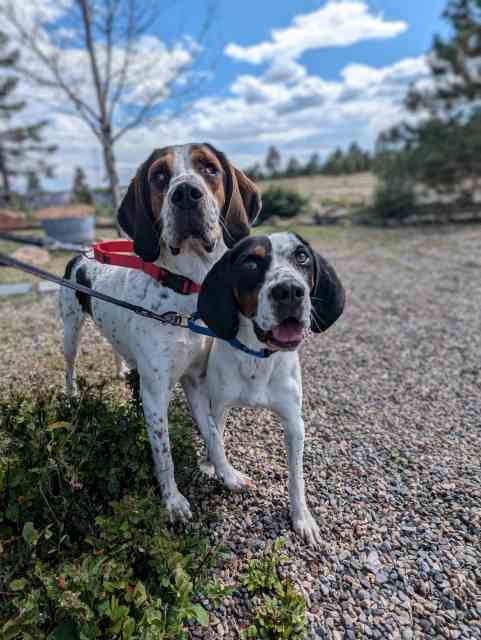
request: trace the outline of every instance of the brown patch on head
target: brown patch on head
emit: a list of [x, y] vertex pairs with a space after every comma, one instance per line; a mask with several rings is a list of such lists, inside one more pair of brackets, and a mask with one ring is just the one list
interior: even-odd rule
[[225, 154], [206, 143], [198, 147], [206, 148], [216, 157], [223, 170], [223, 188], [224, 194], [223, 198], [218, 200], [219, 204], [223, 199], [222, 215], [224, 222], [224, 241], [230, 249], [240, 240], [249, 235], [251, 226], [260, 211], [261, 206], [260, 191], [252, 181], [234, 166], [230, 163]]
[[195, 170], [202, 176], [217, 202], [219, 207], [219, 211], [223, 210], [225, 202], [224, 170], [216, 154], [206, 145], [200, 145], [192, 147], [192, 163]]
[[253, 253], [255, 255], [259, 257], [265, 257], [266, 255], [266, 250], [264, 246], [260, 245], [258, 245], [255, 249]]
[[159, 221], [164, 201], [168, 188], [171, 175], [173, 170], [174, 158], [172, 150], [166, 148], [161, 154], [151, 165], [148, 172], [148, 179], [150, 187], [150, 195], [151, 205], [155, 221]]
[[254, 318], [257, 312], [258, 300], [260, 289], [260, 287], [250, 292], [241, 293], [236, 289], [234, 289], [234, 296], [239, 306], [241, 313], [246, 317], [250, 318]]

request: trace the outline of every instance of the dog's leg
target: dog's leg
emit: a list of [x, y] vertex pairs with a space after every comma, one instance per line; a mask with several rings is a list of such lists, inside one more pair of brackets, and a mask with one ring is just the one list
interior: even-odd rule
[[294, 410], [284, 407], [279, 413], [283, 425], [288, 457], [289, 483], [290, 511], [294, 529], [308, 544], [316, 547], [321, 544], [321, 538], [319, 528], [308, 508], [305, 497], [305, 490], [303, 466], [304, 438], [304, 424], [300, 409]]
[[[187, 522], [192, 516], [189, 503], [185, 497], [179, 492], [174, 475], [174, 468], [170, 445], [168, 421], [168, 407], [170, 396], [169, 391], [162, 379], [154, 379], [149, 375], [144, 375], [139, 370], [140, 380], [140, 392], [151, 445], [156, 473], [160, 487], [163, 501], [168, 512], [171, 521]], [[168, 380], [167, 374], [164, 380]]]
[[208, 449], [208, 457], [214, 465], [216, 476], [232, 491], [241, 491], [254, 489], [255, 484], [251, 478], [235, 469], [229, 462], [226, 457], [223, 433], [224, 435], [225, 422], [227, 415], [227, 411], [225, 407], [211, 407], [211, 415], [208, 416], [208, 429], [206, 435], [206, 442]]
[[[181, 381], [182, 386], [191, 410], [192, 416], [207, 446], [209, 430], [209, 410], [210, 412], [208, 390], [205, 378], [206, 376], [191, 370], [188, 375], [184, 376]], [[215, 476], [215, 468], [207, 452], [207, 457], [201, 460], [199, 464], [201, 471], [206, 475], [211, 478]]]
[[115, 362], [116, 378], [120, 380], [125, 380], [131, 370], [129, 368], [119, 354], [114, 350], [113, 353]]
[[78, 392], [76, 381], [75, 366], [75, 362], [77, 354], [81, 331], [85, 319], [85, 315], [76, 300], [73, 300], [71, 309], [66, 310], [62, 307], [62, 315], [64, 323], [64, 352], [66, 385], [66, 393], [70, 396], [75, 396]]

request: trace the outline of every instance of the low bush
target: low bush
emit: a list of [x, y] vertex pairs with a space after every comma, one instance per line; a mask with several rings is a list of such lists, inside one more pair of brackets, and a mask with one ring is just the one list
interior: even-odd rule
[[[144, 421], [139, 401], [126, 401], [102, 385], [89, 387], [82, 383], [80, 398], [72, 400], [59, 393], [36, 391], [35, 398], [18, 393], [0, 400], [0, 638], [7, 640], [188, 640], [192, 625], [208, 626], [210, 617], [201, 602], [216, 606], [233, 591], [210, 576], [223, 549], [210, 547], [199, 525], [183, 532], [170, 528], [158, 493]], [[252, 621], [242, 636], [279, 640], [302, 637], [305, 603], [290, 579], [280, 577], [279, 567], [284, 558], [280, 553], [281, 540], [261, 557], [250, 562], [240, 582], [256, 601]], [[192, 422], [175, 402], [170, 417], [171, 439], [178, 483], [184, 489], [198, 466], [191, 433]]]
[[303, 596], [297, 592], [291, 579], [281, 576], [280, 569], [283, 562], [287, 561], [287, 557], [281, 553], [284, 542], [280, 537], [272, 545], [260, 558], [251, 561], [241, 579], [242, 583], [250, 595], [256, 596], [259, 603], [255, 609], [255, 614], [252, 622], [242, 633], [243, 640], [258, 638], [262, 640], [283, 640], [300, 639], [304, 637], [306, 604]]
[[[0, 636], [5, 640], [17, 638], [37, 640], [150, 639], [187, 639], [185, 625], [190, 619], [206, 626], [209, 615], [196, 600], [197, 595], [217, 590], [206, 574], [215, 556], [200, 533], [173, 534], [167, 525], [164, 511], [161, 507], [151, 461], [150, 449], [142, 417], [135, 404], [110, 397], [103, 387], [84, 388], [81, 401], [72, 401], [59, 394], [45, 394], [33, 399], [17, 395], [0, 403], [1, 426], [0, 437]], [[190, 431], [191, 423], [174, 411], [172, 426], [174, 455], [193, 466], [195, 458]]]
[[258, 224], [262, 224], [273, 216], [284, 218], [290, 218], [296, 216], [305, 212], [308, 203], [308, 199], [296, 191], [287, 189], [280, 187], [271, 187], [262, 193], [262, 209], [258, 218]]
[[378, 218], [382, 221], [399, 221], [413, 214], [416, 206], [414, 186], [410, 180], [405, 179], [401, 176], [397, 178], [394, 175], [380, 184], [376, 190], [372, 210], [373, 216]]

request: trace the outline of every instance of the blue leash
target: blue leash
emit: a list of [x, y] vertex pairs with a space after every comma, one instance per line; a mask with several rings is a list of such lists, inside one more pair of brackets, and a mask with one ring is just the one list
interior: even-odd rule
[[[268, 358], [273, 352], [268, 349], [254, 350], [248, 347], [236, 338], [227, 341], [232, 347], [241, 351], [246, 354], [260, 358]], [[187, 328], [191, 331], [195, 333], [219, 339], [211, 329], [197, 324], [197, 320], [201, 319], [198, 310], [187, 320]]]

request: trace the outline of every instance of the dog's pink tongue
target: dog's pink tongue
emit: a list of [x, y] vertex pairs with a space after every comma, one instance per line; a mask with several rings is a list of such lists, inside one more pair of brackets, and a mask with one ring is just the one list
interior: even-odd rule
[[279, 342], [288, 343], [301, 341], [303, 337], [303, 330], [302, 325], [298, 322], [294, 320], [287, 320], [273, 329], [272, 332], [273, 337]]

